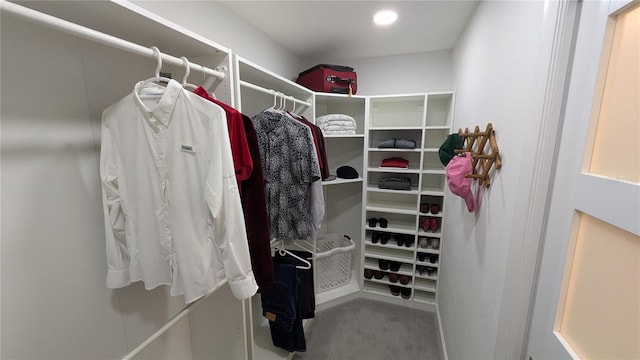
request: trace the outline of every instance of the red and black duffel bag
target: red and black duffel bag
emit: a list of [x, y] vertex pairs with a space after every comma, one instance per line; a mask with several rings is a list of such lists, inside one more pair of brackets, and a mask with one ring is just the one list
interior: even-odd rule
[[321, 64], [315, 66], [300, 73], [296, 81], [297, 83], [314, 91], [321, 92], [347, 94], [356, 94], [357, 88], [357, 77], [356, 73], [352, 67], [326, 64]]

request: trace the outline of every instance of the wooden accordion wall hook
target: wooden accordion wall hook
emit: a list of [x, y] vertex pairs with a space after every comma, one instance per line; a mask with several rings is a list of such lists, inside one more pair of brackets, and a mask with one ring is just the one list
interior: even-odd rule
[[490, 172], [493, 167], [500, 169], [502, 164], [498, 146], [495, 137], [495, 133], [492, 124], [488, 123], [485, 132], [481, 132], [479, 126], [476, 126], [474, 132], [469, 132], [468, 127], [463, 132], [460, 128], [458, 133], [464, 140], [464, 150], [454, 150], [457, 154], [471, 152], [472, 158], [473, 173], [465, 175], [468, 178], [477, 179], [480, 186], [489, 187], [491, 183]]

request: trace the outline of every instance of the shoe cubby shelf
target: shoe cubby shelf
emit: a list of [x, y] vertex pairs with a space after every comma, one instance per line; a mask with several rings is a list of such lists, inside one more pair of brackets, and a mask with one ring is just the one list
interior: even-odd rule
[[[439, 159], [439, 148], [451, 131], [455, 95], [451, 92], [381, 96], [369, 97], [364, 156], [365, 169], [362, 237], [365, 241], [362, 250], [363, 268], [379, 270], [377, 260], [382, 259], [402, 262], [402, 270], [412, 274], [411, 291], [412, 304], [432, 305], [436, 300], [438, 272], [440, 268], [442, 246], [446, 246], [446, 240], [441, 230], [445, 219], [443, 206], [446, 183], [445, 168]], [[390, 293], [390, 286], [398, 285], [389, 282], [387, 275], [382, 279], [363, 280], [364, 292], [393, 298], [401, 298]], [[407, 177], [410, 181], [410, 186], [405, 186], [407, 190], [379, 189], [382, 179]], [[392, 234], [413, 235], [413, 242], [410, 247], [399, 246]], [[373, 232], [391, 233], [388, 242], [383, 245], [378, 238], [376, 243], [372, 242]], [[388, 220], [387, 227], [373, 226], [367, 221], [372, 218], [383, 218]], [[406, 168], [381, 167], [383, 160], [387, 164], [408, 164]], [[390, 139], [395, 139], [393, 144], [399, 148], [387, 148]], [[423, 237], [427, 238], [428, 243], [418, 244]], [[394, 188], [399, 180], [393, 179]]]
[[410, 234], [408, 235], [415, 234], [415, 226], [399, 227], [401, 226], [390, 226], [386, 228], [372, 227], [365, 226], [365, 230], [376, 231], [391, 233]]
[[414, 285], [414, 289], [417, 290], [434, 293], [436, 292], [436, 288], [435, 284], [432, 286], [428, 286], [416, 283]]
[[408, 264], [412, 266], [415, 258], [412, 252], [399, 249], [386, 248], [382, 248], [375, 246], [365, 246], [365, 257], [377, 259], [381, 259], [399, 262], [403, 264]]
[[[372, 258], [366, 257], [364, 263], [364, 268], [366, 269], [379, 270], [385, 272], [390, 272], [390, 270], [381, 270], [377, 258]], [[394, 272], [401, 275], [414, 276], [413, 267], [410, 263], [402, 262], [398, 271]]]
[[406, 247], [405, 245], [399, 246], [395, 240], [391, 240], [386, 244], [381, 244], [380, 242], [376, 243], [372, 243], [369, 239], [364, 242], [368, 246], [373, 246], [377, 247], [393, 249], [404, 250], [412, 252], [415, 250], [415, 246]]
[[432, 254], [439, 255], [440, 253], [441, 252], [437, 249], [429, 249], [417, 247], [416, 250], [419, 253]]
[[[371, 153], [381, 152], [396, 153], [421, 153], [419, 152], [424, 151], [427, 149], [419, 149], [421, 148], [413, 149], [403, 149], [397, 148], [399, 149], [391, 148], [383, 148], [371, 147], [366, 150], [370, 152]], [[393, 155], [397, 156], [400, 154], [395, 154]], [[438, 149], [435, 150], [438, 151]]]
[[432, 263], [429, 261], [428, 260], [422, 261], [416, 259], [415, 261], [416, 265], [421, 266], [426, 266], [435, 268], [439, 268], [439, 264], [438, 262]]
[[399, 295], [392, 295], [390, 290], [390, 286], [394, 286], [403, 287], [393, 284], [385, 284], [367, 280], [365, 280], [364, 285], [364, 290], [373, 294], [384, 297], [394, 299], [398, 299], [399, 301], [408, 302], [410, 301], [413, 295], [413, 291], [411, 291], [411, 294], [408, 299], [404, 299]]
[[382, 279], [374, 279], [376, 278], [369, 279], [365, 279], [365, 281], [388, 285], [392, 285], [401, 287], [410, 288], [413, 286], [413, 282], [408, 283], [410, 284], [405, 285], [401, 284], [398, 280], [395, 284], [389, 280], [388, 274], [387, 272]]
[[392, 194], [406, 194], [417, 195], [421, 193], [416, 184], [414, 187], [413, 185], [411, 190], [405, 190], [399, 191], [401, 190], [382, 189], [376, 186], [370, 185], [368, 185], [366, 189], [369, 192], [387, 193]]

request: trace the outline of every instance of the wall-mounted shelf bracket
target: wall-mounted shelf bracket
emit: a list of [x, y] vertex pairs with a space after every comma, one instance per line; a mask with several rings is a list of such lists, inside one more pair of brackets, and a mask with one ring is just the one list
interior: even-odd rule
[[478, 180], [481, 186], [489, 187], [491, 183], [490, 172], [493, 167], [500, 169], [502, 165], [501, 157], [497, 143], [495, 139], [495, 133], [492, 125], [490, 122], [483, 133], [477, 125], [472, 133], [467, 127], [464, 131], [460, 128], [458, 133], [464, 140], [464, 150], [454, 150], [458, 154], [468, 152], [472, 153], [473, 174], [466, 174], [466, 177]]

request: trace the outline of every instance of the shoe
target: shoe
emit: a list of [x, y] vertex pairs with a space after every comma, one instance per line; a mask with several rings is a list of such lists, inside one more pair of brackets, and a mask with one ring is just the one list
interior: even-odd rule
[[407, 275], [400, 275], [397, 280], [399, 280], [400, 284], [404, 285], [408, 285], [411, 281], [411, 277]]
[[400, 234], [397, 234], [396, 236], [395, 234], [395, 238], [398, 246], [403, 246], [405, 242], [405, 236]]
[[399, 296], [401, 291], [399, 286], [397, 286], [389, 285], [390, 291], [393, 296]]
[[381, 236], [381, 241], [380, 239], [381, 244], [387, 244], [390, 238], [391, 237], [389, 233], [382, 233]]
[[423, 213], [428, 213], [430, 209], [430, 204], [426, 203], [421, 203], [420, 206], [420, 212]]
[[387, 228], [388, 222], [388, 220], [384, 218], [379, 218], [378, 221], [381, 228]]
[[426, 254], [422, 253], [418, 253], [417, 256], [419, 261], [424, 262], [426, 258]]
[[421, 221], [420, 228], [423, 232], [426, 232], [431, 229], [431, 222], [430, 218], [425, 218]]
[[389, 260], [379, 259], [378, 258], [378, 263], [380, 270], [388, 270], [389, 268], [390, 263]]
[[388, 276], [389, 281], [392, 283], [397, 283], [399, 279], [399, 278], [398, 274], [394, 273], [389, 273]]
[[434, 265], [437, 261], [437, 257], [439, 256], [435, 255], [430, 255], [429, 257], [429, 261], [430, 263], [434, 263]]
[[429, 240], [429, 244], [431, 248], [436, 250], [439, 249], [440, 240], [437, 238], [432, 238]]
[[409, 235], [408, 235], [405, 240], [404, 244], [406, 248], [412, 247], [415, 241], [414, 237]]
[[425, 237], [419, 237], [418, 240], [418, 246], [421, 248], [428, 248], [429, 244], [429, 239]]
[[367, 220], [368, 222], [368, 226], [372, 228], [375, 227], [376, 227], [376, 225], [378, 221], [378, 219], [376, 218], [371, 218]]
[[401, 297], [404, 299], [410, 299], [411, 295], [411, 289], [409, 288], [403, 288], [399, 291], [401, 292]]
[[374, 244], [378, 243], [380, 239], [382, 233], [375, 231], [372, 233], [371, 242]]
[[436, 204], [432, 204], [430, 207], [431, 214], [435, 215], [438, 214], [441, 210], [441, 209], [440, 205]]
[[383, 271], [374, 271], [373, 276], [374, 278], [379, 280], [383, 278], [385, 274]]
[[401, 267], [401, 263], [400, 262], [390, 261], [389, 266], [389, 270], [395, 272], [399, 271], [400, 267]]
[[426, 267], [419, 265], [417, 265], [416, 268], [417, 273], [420, 275], [422, 275], [426, 273], [427, 271], [426, 272]]
[[364, 269], [364, 277], [367, 279], [371, 279], [373, 276], [374, 271], [371, 269]]
[[440, 226], [440, 222], [435, 218], [432, 218], [431, 221], [431, 229], [434, 233], [439, 230]]
[[435, 268], [427, 267], [426, 269], [428, 277], [429, 276], [437, 276], [437, 269]]

